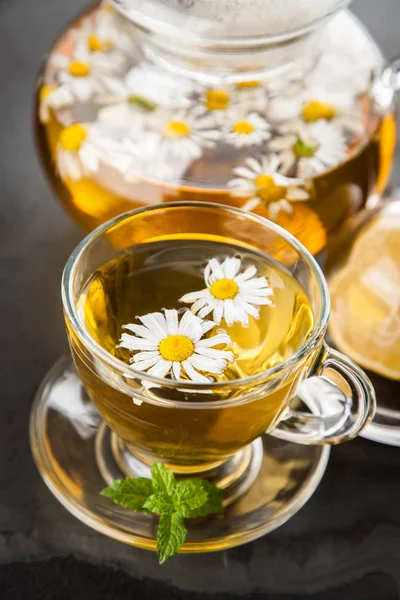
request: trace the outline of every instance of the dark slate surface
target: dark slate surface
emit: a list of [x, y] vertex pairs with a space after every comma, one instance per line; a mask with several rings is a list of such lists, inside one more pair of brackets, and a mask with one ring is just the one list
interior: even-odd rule
[[[2, 359], [0, 363], [2, 385], [0, 431], [0, 600], [96, 599], [164, 598], [221, 599], [231, 595], [267, 600], [395, 600], [400, 598], [400, 449], [387, 447], [360, 440], [333, 449], [328, 471], [317, 493], [300, 513], [283, 527], [266, 537], [241, 548], [212, 555], [177, 557], [162, 568], [157, 567], [155, 555], [111, 541], [81, 524], [63, 509], [41, 481], [31, 459], [28, 438], [28, 418], [33, 395], [46, 371], [66, 348], [59, 296], [59, 280], [65, 260], [82, 235], [54, 200], [39, 169], [31, 137], [30, 102], [38, 65], [57, 33], [71, 16], [83, 7], [82, 0], [0, 0], [0, 70], [2, 86], [0, 97], [0, 286]], [[400, 52], [400, 2], [396, 0], [355, 0], [354, 8], [390, 57]]]

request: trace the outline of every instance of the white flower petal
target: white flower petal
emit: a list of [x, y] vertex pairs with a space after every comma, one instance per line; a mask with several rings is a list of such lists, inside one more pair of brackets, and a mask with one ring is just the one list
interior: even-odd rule
[[158, 357], [154, 357], [149, 359], [138, 361], [135, 360], [136, 357], [133, 357], [132, 364], [133, 368], [138, 369], [136, 370], [144, 371], [152, 367], [157, 364], [158, 364], [161, 359]]
[[199, 299], [195, 301], [191, 307], [191, 312], [195, 313], [199, 312], [205, 305], [207, 305], [212, 298], [211, 294], [207, 291], [207, 296]]
[[[210, 296], [210, 299], [208, 303], [198, 312], [198, 316], [203, 319], [204, 318], [210, 314], [214, 309], [218, 302], [215, 298]], [[215, 317], [214, 320], [215, 322]]]
[[215, 279], [220, 279], [224, 278], [224, 272], [218, 260], [214, 258], [212, 258], [208, 263], [206, 267], [205, 268], [204, 274], [204, 278], [207, 285], [211, 277], [215, 277]]
[[241, 260], [237, 258], [233, 257], [227, 257], [223, 263], [222, 268], [223, 272], [224, 270], [225, 278], [233, 280], [239, 271], [241, 266]]
[[120, 347], [125, 348], [132, 351], [135, 350], [155, 350], [159, 347], [156, 341], [147, 339], [139, 338], [126, 333], [122, 333], [120, 340]]
[[201, 340], [200, 341], [196, 343], [196, 351], [198, 347], [199, 348], [202, 348], [215, 346], [220, 344], [224, 344], [228, 345], [232, 344], [232, 341], [229, 335], [220, 333], [220, 334]]
[[141, 322], [154, 333], [160, 336], [160, 339], [163, 339], [168, 333], [165, 318], [163, 314], [155, 312], [156, 313], [150, 313], [144, 316], [138, 317]]
[[129, 324], [125, 324], [127, 325], [123, 325], [123, 328], [131, 331], [137, 335], [143, 338], [153, 340], [157, 342], [160, 342], [161, 340], [160, 336], [152, 331], [147, 327], [145, 327], [141, 325]]
[[213, 320], [218, 324], [220, 323], [223, 317], [224, 311], [224, 302], [222, 301], [216, 301], [216, 304], [213, 311]]
[[164, 378], [170, 370], [172, 366], [172, 362], [170, 361], [166, 361], [166, 360], [162, 358], [150, 369], [149, 368], [148, 374], [159, 378]]
[[194, 354], [189, 358], [187, 362], [195, 368], [199, 370], [208, 372], [216, 374], [221, 374], [226, 367], [227, 363], [225, 359], [219, 359], [209, 358], [201, 356]]
[[259, 174], [263, 171], [262, 166], [257, 160], [252, 157], [248, 157], [250, 158], [247, 158], [245, 162], [246, 162], [252, 171], [255, 171], [253, 172]]
[[135, 353], [134, 360], [136, 362], [138, 362], [155, 358], [157, 359], [162, 357], [161, 356], [158, 349], [157, 350], [151, 351], [143, 351], [136, 354]]
[[246, 295], [244, 299], [249, 303], [257, 305], [271, 305], [273, 304], [271, 300], [269, 298], [265, 298], [256, 296], [248, 296]]
[[219, 349], [200, 347], [196, 346], [196, 354], [206, 357], [214, 359], [223, 359], [227, 360], [231, 362], [233, 361], [234, 357], [233, 353], [229, 351], [217, 350]]
[[233, 301], [229, 299], [223, 301], [223, 312], [224, 318], [228, 326], [232, 326], [235, 321], [235, 314], [233, 302]]
[[235, 282], [237, 283], [241, 283], [246, 281], [252, 278], [256, 275], [257, 271], [257, 268], [253, 265], [249, 267], [243, 272], [235, 277]]
[[175, 310], [165, 310], [165, 314], [166, 324], [169, 335], [174, 335], [178, 333], [178, 312]]
[[241, 208], [246, 211], [252, 211], [252, 210], [260, 205], [261, 205], [261, 201], [258, 197], [254, 197], [245, 203]]
[[206, 289], [196, 292], [191, 292], [181, 297], [180, 300], [181, 302], [190, 303], [209, 296], [209, 292], [208, 289]]
[[202, 336], [201, 322], [199, 318], [193, 315], [191, 311], [187, 310], [183, 315], [179, 324], [178, 333], [187, 337], [192, 341], [195, 342], [201, 338]]
[[239, 297], [235, 299], [235, 305], [237, 304], [238, 307], [242, 309], [246, 313], [250, 314], [252, 316], [257, 319], [259, 318], [259, 309], [245, 301], [243, 298]]
[[265, 277], [261, 276], [256, 278], [242, 282], [241, 281], [240, 289], [245, 291], [246, 290], [250, 289], [269, 288], [267, 279]]
[[[203, 335], [215, 327], [216, 324], [213, 321], [209, 320], [205, 320], [207, 321], [203, 321], [201, 324]], [[199, 343], [198, 341], [197, 343]]]
[[304, 190], [300, 188], [293, 187], [289, 187], [286, 196], [287, 199], [291, 201], [305, 201], [309, 199], [309, 194]]
[[[239, 168], [235, 168], [232, 172], [242, 178], [248, 179], [250, 180], [254, 180], [254, 175], [255, 175], [254, 171], [251, 170], [245, 167], [237, 167]], [[258, 166], [259, 167], [258, 163], [255, 161]]]
[[193, 367], [188, 361], [182, 361], [181, 365], [185, 371], [186, 375], [188, 376], [191, 381], [198, 383], [206, 383], [206, 384], [210, 383], [210, 379], [207, 377], [197, 372]]
[[172, 367], [173, 374], [176, 380], [179, 380], [181, 375], [181, 364], [182, 363], [174, 361], [176, 362], [173, 362]]
[[79, 151], [79, 157], [86, 171], [90, 173], [95, 173], [98, 171], [99, 163], [99, 158], [93, 145], [88, 143], [84, 143], [81, 147]]

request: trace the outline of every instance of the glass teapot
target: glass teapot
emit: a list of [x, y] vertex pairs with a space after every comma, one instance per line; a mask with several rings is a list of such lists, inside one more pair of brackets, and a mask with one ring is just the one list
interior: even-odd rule
[[224, 203], [255, 212], [272, 219], [294, 234], [314, 254], [319, 253], [346, 218], [380, 196], [388, 180], [395, 142], [393, 103], [397, 67], [386, 66], [382, 53], [358, 20], [346, 8], [348, 1], [338, 0], [165, 0], [116, 0], [98, 5], [81, 15], [57, 40], [42, 69], [37, 92], [37, 140], [44, 167], [58, 195], [71, 214], [87, 231], [120, 213], [136, 207], [177, 200], [198, 200]]

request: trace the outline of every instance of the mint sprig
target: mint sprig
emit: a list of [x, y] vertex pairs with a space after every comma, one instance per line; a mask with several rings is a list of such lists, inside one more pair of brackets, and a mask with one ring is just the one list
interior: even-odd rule
[[223, 492], [214, 485], [204, 479], [184, 479], [176, 481], [174, 473], [162, 464], [155, 462], [152, 468], [151, 478], [127, 478], [123, 480], [117, 480], [110, 486], [101, 491], [101, 495], [108, 497], [115, 503], [138, 512], [149, 513], [154, 513], [160, 516], [159, 526], [157, 532], [157, 552], [160, 565], [169, 558], [177, 553], [187, 538], [187, 531], [184, 525], [184, 518], [197, 518], [222, 511]]

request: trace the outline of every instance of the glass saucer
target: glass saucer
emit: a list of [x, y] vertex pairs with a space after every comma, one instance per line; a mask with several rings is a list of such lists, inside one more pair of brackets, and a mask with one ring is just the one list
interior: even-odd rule
[[[38, 468], [47, 486], [64, 506], [79, 519], [99, 532], [124, 543], [151, 550], [156, 550], [156, 537], [157, 517], [136, 513], [114, 504], [108, 499], [99, 495], [99, 491], [108, 484], [108, 473], [112, 472], [115, 477], [125, 477], [113, 456], [112, 434], [104, 424], [99, 414], [89, 399], [76, 373], [70, 357], [62, 357], [49, 372], [37, 393], [31, 415], [30, 431], [32, 451]], [[246, 543], [263, 535], [283, 524], [305, 504], [317, 488], [326, 469], [330, 451], [328, 446], [302, 446], [265, 435], [252, 445], [257, 474], [250, 488], [237, 500], [227, 507], [221, 515], [195, 520], [187, 520], [188, 540], [180, 550], [184, 553], [216, 551]]]

